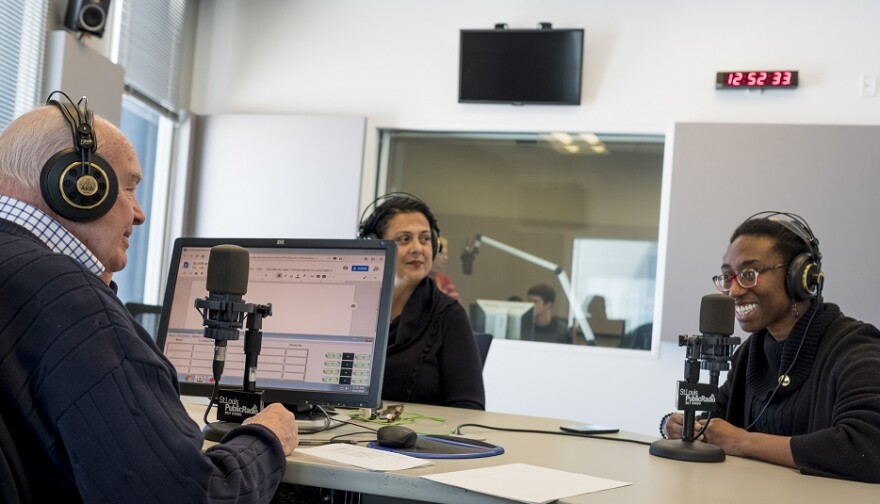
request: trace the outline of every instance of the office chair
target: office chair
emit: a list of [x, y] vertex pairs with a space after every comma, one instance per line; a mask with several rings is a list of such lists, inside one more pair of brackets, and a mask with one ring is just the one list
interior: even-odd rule
[[162, 309], [162, 305], [152, 305], [140, 303], [126, 302], [125, 306], [138, 323], [146, 329], [150, 333], [154, 340], [156, 339], [159, 325], [160, 316]]
[[17, 448], [1, 414], [0, 416], [0, 502], [11, 504], [27, 504], [32, 502], [29, 486]]
[[605, 297], [599, 295], [595, 295], [586, 303], [586, 311], [589, 315], [588, 322], [599, 346], [622, 346], [621, 341], [625, 334], [625, 320], [619, 319], [610, 319], [607, 317]]
[[474, 337], [476, 342], [482, 365], [484, 367], [489, 350], [492, 342], [493, 336], [487, 333], [474, 333]]
[[652, 323], [647, 323], [638, 327], [632, 331], [624, 335], [620, 343], [619, 348], [625, 348], [643, 350], [650, 350], [652, 341], [653, 325]]

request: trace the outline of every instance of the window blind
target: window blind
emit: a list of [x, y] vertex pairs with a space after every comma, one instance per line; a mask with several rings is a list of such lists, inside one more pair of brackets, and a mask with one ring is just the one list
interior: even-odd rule
[[0, 11], [0, 74], [0, 130], [4, 129], [16, 117], [42, 102], [41, 90], [46, 28], [49, 4], [48, 0], [38, 1], [3, 2], [3, 7]]
[[184, 30], [187, 25], [187, 12], [185, 0], [129, 0], [122, 3], [121, 25], [119, 47], [119, 62], [125, 69], [125, 83], [137, 93], [151, 100], [168, 111], [174, 113], [180, 108], [179, 97], [180, 93], [181, 65], [183, 60], [184, 42]]

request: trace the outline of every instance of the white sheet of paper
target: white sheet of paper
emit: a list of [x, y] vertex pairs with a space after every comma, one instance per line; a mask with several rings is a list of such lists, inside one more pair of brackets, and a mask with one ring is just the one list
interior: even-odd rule
[[311, 448], [297, 449], [297, 452], [345, 464], [376, 471], [385, 471], [400, 470], [423, 466], [431, 465], [430, 461], [404, 455], [397, 453], [348, 444], [340, 443], [334, 443]]
[[623, 482], [525, 464], [518, 463], [491, 467], [422, 476], [424, 478], [450, 485], [486, 494], [532, 504], [547, 503], [561, 498], [606, 490], [629, 485], [632, 483]]

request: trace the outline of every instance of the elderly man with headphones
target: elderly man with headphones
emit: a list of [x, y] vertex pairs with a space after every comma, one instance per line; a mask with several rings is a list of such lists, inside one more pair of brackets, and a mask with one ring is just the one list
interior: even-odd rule
[[[824, 279], [818, 242], [805, 220], [795, 214], [772, 211], [753, 215], [735, 229], [721, 267], [722, 273], [712, 278], [717, 288], [735, 300], [735, 316], [741, 328], [752, 335], [736, 352], [726, 381], [721, 388], [716, 406], [717, 417], [699, 420], [695, 430], [703, 441], [719, 446], [727, 454], [754, 458], [799, 469], [802, 473], [880, 483], [880, 331], [875, 327], [843, 315], [837, 305], [824, 302], [821, 295]], [[662, 437], [681, 438], [683, 414], [673, 413], [664, 417], [660, 426]]]
[[0, 134], [0, 397], [3, 418], [23, 463], [21, 468], [28, 482], [18, 490], [33, 502], [269, 502], [285, 472], [285, 458], [299, 442], [294, 416], [279, 405], [272, 405], [227, 435], [223, 442], [203, 452], [203, 435], [180, 401], [176, 372], [146, 331], [134, 321], [115, 294], [110, 275], [125, 267], [129, 236], [146, 219], [134, 192], [142, 176], [133, 146], [116, 127], [89, 111], [85, 97], [75, 105], [65, 94], [56, 91], [45, 106], [20, 116]]

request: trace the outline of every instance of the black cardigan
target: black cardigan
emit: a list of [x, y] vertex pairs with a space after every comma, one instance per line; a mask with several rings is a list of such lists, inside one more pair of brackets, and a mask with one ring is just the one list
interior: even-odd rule
[[426, 277], [416, 288], [398, 318], [392, 321], [384, 375], [383, 399], [388, 400], [485, 410], [485, 397], [482, 376], [482, 366], [473, 335], [465, 311], [458, 302], [437, 289], [432, 279]]
[[[796, 466], [805, 474], [843, 478], [869, 482], [880, 482], [880, 331], [873, 326], [844, 316], [837, 305], [816, 303], [797, 323], [785, 343], [782, 355], [782, 369], [786, 369], [794, 362], [789, 374], [792, 383], [787, 387], [780, 387], [772, 401], [777, 403], [791, 401], [794, 423], [791, 427], [791, 449]], [[767, 395], [768, 373], [776, 376], [778, 370], [769, 368], [763, 353], [764, 338], [772, 337], [764, 330], [753, 334], [734, 355], [732, 367], [720, 392], [717, 406], [721, 417], [735, 425], [744, 428], [761, 412], [753, 408], [755, 395]], [[808, 319], [817, 308], [817, 313], [811, 324]], [[796, 359], [797, 349], [804, 337], [803, 345]]]

